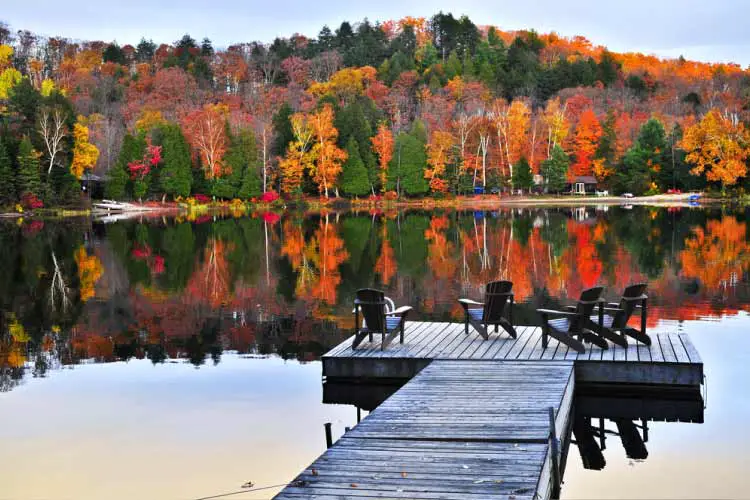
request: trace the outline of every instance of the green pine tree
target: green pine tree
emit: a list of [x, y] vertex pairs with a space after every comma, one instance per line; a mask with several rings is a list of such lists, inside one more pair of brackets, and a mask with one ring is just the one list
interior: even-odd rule
[[533, 175], [529, 163], [523, 155], [513, 169], [512, 182], [514, 189], [530, 190], [533, 185]]
[[400, 194], [404, 194], [412, 196], [426, 194], [429, 190], [429, 185], [424, 176], [426, 162], [424, 126], [416, 121], [410, 133], [401, 133], [396, 140], [393, 157], [391, 161], [389, 169], [388, 190], [395, 190]]
[[241, 173], [237, 190], [236, 197], [243, 199], [247, 199], [259, 196], [263, 193], [261, 173], [262, 165], [259, 165], [258, 150], [255, 134], [248, 128], [239, 132], [236, 136], [232, 138], [232, 144], [228, 156], [228, 161], [232, 168], [238, 168]]
[[40, 168], [38, 154], [34, 149], [27, 135], [24, 137], [20, 144], [17, 158], [18, 168], [18, 175], [17, 186], [19, 198], [28, 193], [32, 194], [36, 196], [41, 196], [41, 189]]
[[10, 156], [3, 140], [0, 136], [0, 206], [7, 205], [12, 205], [16, 201], [15, 176]]
[[342, 171], [340, 183], [341, 189], [345, 194], [355, 196], [363, 196], [370, 192], [370, 183], [367, 170], [365, 167], [359, 152], [359, 147], [354, 137], [350, 137], [346, 147], [348, 156], [342, 167]]
[[175, 124], [170, 124], [162, 127], [162, 157], [163, 165], [160, 170], [160, 186], [164, 193], [172, 197], [187, 197], [190, 193], [192, 182], [192, 161], [189, 147], [179, 126]]
[[567, 176], [570, 160], [562, 148], [557, 144], [553, 149], [550, 157], [542, 163], [541, 169], [541, 173], [545, 180], [548, 191], [558, 193], [565, 189], [567, 182]]

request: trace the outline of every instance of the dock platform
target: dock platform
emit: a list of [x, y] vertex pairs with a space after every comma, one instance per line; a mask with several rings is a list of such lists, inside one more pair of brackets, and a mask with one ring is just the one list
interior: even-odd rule
[[341, 438], [323, 455], [305, 470], [278, 495], [277, 499], [364, 497], [425, 499], [440, 498], [549, 498], [552, 485], [552, 463], [560, 463], [560, 450], [550, 443], [550, 407], [554, 412], [555, 439], [569, 431], [574, 388], [573, 361], [561, 361], [530, 364], [521, 362], [465, 361], [436, 361], [422, 371]]
[[434, 360], [549, 361], [575, 361], [576, 379], [578, 383], [613, 383], [647, 385], [700, 386], [703, 380], [703, 363], [688, 335], [673, 333], [652, 334], [652, 346], [638, 344], [632, 339], [628, 339], [628, 349], [610, 343], [607, 351], [587, 343], [585, 353], [580, 354], [551, 338], [547, 349], [543, 349], [541, 343], [541, 327], [519, 325], [517, 340], [503, 332], [491, 334], [488, 341], [471, 329], [468, 335], [464, 333], [464, 324], [448, 323], [408, 322], [403, 344], [394, 341], [386, 350], [381, 350], [377, 341], [372, 343], [363, 342], [356, 350], [351, 350], [351, 338], [332, 349], [322, 357], [323, 376], [329, 379], [410, 379]]

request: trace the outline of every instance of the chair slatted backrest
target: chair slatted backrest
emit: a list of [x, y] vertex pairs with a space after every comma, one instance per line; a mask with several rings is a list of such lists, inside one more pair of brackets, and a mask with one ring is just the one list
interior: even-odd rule
[[356, 298], [355, 307], [359, 307], [365, 320], [368, 330], [376, 332], [380, 332], [385, 331], [385, 320], [386, 304], [384, 292], [380, 290], [372, 289], [361, 289], [356, 292]]
[[571, 323], [571, 330], [580, 328], [585, 321], [591, 316], [600, 299], [603, 292], [603, 287], [593, 287], [582, 291], [582, 292], [576, 306], [576, 311], [578, 315]]
[[647, 287], [647, 283], [639, 283], [628, 286], [625, 290], [619, 306], [623, 311], [617, 313], [613, 325], [617, 327], [625, 327], [631, 317], [637, 306], [642, 303], [642, 299], [646, 297], [645, 294]]
[[504, 313], [506, 306], [509, 301], [512, 291], [513, 283], [509, 281], [495, 281], [487, 284], [484, 299], [483, 324], [491, 324], [500, 320]]

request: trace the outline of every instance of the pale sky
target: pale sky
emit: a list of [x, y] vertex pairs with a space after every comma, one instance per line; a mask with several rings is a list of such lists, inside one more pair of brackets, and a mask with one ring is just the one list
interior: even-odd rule
[[10, 24], [13, 30], [26, 29], [45, 35], [57, 35], [78, 39], [117, 40], [120, 44], [135, 43], [144, 35], [158, 43], [175, 41], [187, 32], [197, 39], [208, 36], [217, 47], [254, 40], [270, 41], [277, 36], [288, 36], [296, 32], [313, 37], [325, 23], [334, 29], [344, 20], [355, 22], [367, 17], [372, 21], [402, 18], [407, 15], [428, 17], [441, 10], [457, 15], [466, 14], [478, 25], [491, 24], [504, 29], [535, 29], [541, 32], [555, 31], [565, 36], [584, 35], [595, 44], [603, 44], [615, 51], [640, 51], [667, 57], [683, 55], [689, 59], [750, 64], [750, 32], [744, 27], [750, 16], [750, 1], [746, 0], [478, 0], [447, 1], [383, 0], [360, 2], [349, 0], [276, 0], [269, 1], [247, 0], [112, 0], [108, 1], [76, 0], [0, 0], [0, 19]]

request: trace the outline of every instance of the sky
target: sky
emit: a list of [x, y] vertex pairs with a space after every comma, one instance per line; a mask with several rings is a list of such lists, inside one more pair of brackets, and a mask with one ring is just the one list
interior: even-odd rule
[[278, 36], [289, 36], [295, 32], [314, 37], [325, 23], [334, 29], [344, 20], [355, 22], [366, 17], [372, 21], [398, 19], [407, 15], [429, 17], [440, 10], [458, 15], [466, 14], [478, 25], [494, 25], [506, 30], [535, 29], [540, 32], [555, 31], [565, 36], [584, 35], [596, 45], [605, 45], [615, 51], [639, 51], [664, 57], [678, 57], [715, 62], [736, 62], [745, 67], [750, 65], [750, 30], [745, 30], [745, 22], [750, 16], [750, 0], [565, 0], [465, 0], [457, 1], [381, 0], [366, 3], [349, 0], [326, 0], [314, 2], [307, 0], [162, 0], [111, 0], [106, 2], [87, 0], [0, 0], [0, 18], [15, 30], [26, 29], [43, 35], [134, 44], [143, 36], [161, 42], [171, 43], [187, 32], [197, 39], [209, 37], [216, 47], [256, 40], [269, 41]]

